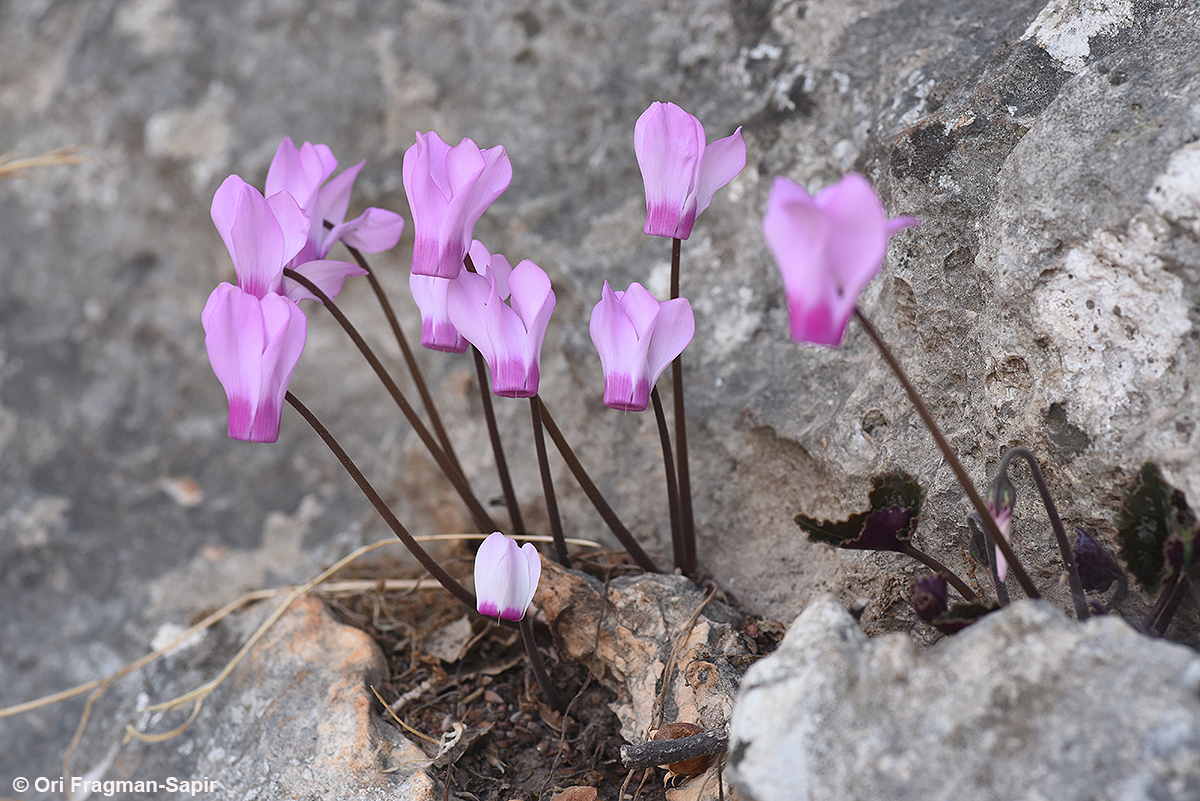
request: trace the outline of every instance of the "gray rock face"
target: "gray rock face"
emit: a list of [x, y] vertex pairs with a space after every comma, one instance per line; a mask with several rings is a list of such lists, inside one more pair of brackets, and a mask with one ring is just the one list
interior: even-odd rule
[[[104, 676], [143, 653], [159, 626], [224, 602], [244, 589], [303, 579], [355, 546], [388, 534], [321, 444], [289, 411], [279, 444], [257, 447], [225, 438], [225, 398], [206, 361], [198, 315], [210, 290], [233, 271], [207, 213], [215, 187], [233, 171], [260, 185], [281, 137], [328, 143], [344, 167], [366, 158], [351, 206], [406, 209], [400, 163], [416, 129], [508, 147], [515, 182], [476, 229], [491, 249], [548, 269], [559, 300], [543, 359], [542, 394], [605, 495], [649, 549], [671, 551], [654, 420], [602, 408], [602, 381], [586, 324], [604, 279], [666, 293], [670, 243], [643, 236], [644, 200], [631, 140], [634, 121], [652, 100], [672, 100], [700, 117], [714, 139], [742, 124], [750, 152], [746, 171], [717, 196], [684, 248], [683, 290], [697, 309], [697, 338], [684, 356], [701, 563], [750, 610], [787, 620], [823, 591], [870, 599], [864, 619], [873, 631], [906, 626], [907, 561], [835, 552], [806, 542], [790, 520], [795, 511], [837, 517], [863, 505], [870, 475], [902, 466], [931, 488], [917, 541], [956, 569], [965, 566], [964, 498], [893, 380], [855, 327], [837, 352], [790, 343], [780, 283], [758, 231], [769, 183], [782, 173], [816, 190], [855, 168], [873, 180], [892, 213], [915, 214], [925, 225], [900, 235], [862, 305], [893, 344], [981, 485], [1008, 445], [1022, 442], [1041, 456], [1066, 518], [1110, 533], [1119, 487], [1146, 458], [1159, 461], [1168, 480], [1200, 499], [1200, 338], [1200, 164], [1200, 12], [1191, 1], [697, 0], [401, 0], [310, 4], [157, 0], [68, 3], [16, 0], [0, 6], [0, 148], [23, 156], [80, 144], [86, 163], [26, 171], [0, 184], [0, 707]], [[313, 310], [308, 345], [292, 387], [334, 430], [414, 532], [457, 532], [471, 526], [460, 504], [330, 319]], [[499, 497], [468, 360], [421, 353], [469, 478], [484, 498]], [[3, 720], [0, 775], [56, 775], [83, 702]], [[524, 404], [497, 403], [528, 524], [545, 529]], [[1020, 474], [1015, 547], [1052, 598], [1060, 570]], [[411, 229], [396, 251], [371, 259], [415, 337], [417, 312], [405, 298]], [[602, 537], [602, 525], [563, 467], [554, 468], [568, 533]], [[388, 330], [361, 282], [346, 289], [342, 304], [386, 355]]]
[[748, 670], [732, 717], [729, 776], [745, 798], [760, 801], [812, 799], [920, 799], [1047, 798], [1073, 800], [1193, 799], [1200, 796], [1200, 657], [1184, 646], [1147, 638], [1114, 618], [1097, 618], [1079, 626], [1045, 602], [1018, 602], [926, 650], [901, 633], [870, 639], [832, 597], [826, 596], [805, 610], [792, 626], [777, 652]]

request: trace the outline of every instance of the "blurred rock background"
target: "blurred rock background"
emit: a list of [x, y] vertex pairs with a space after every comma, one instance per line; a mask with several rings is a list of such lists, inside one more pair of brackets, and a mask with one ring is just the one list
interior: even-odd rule
[[[0, 6], [0, 148], [22, 157], [77, 144], [84, 163], [29, 170], [0, 181], [0, 708], [105, 675], [146, 651], [156, 632], [252, 588], [305, 579], [357, 545], [389, 535], [325, 448], [290, 410], [277, 445], [249, 445], [225, 437], [225, 397], [206, 361], [198, 315], [210, 290], [233, 271], [207, 213], [214, 189], [232, 171], [259, 186], [281, 137], [328, 143], [344, 167], [366, 158], [350, 211], [383, 206], [409, 216], [401, 182], [401, 157], [418, 129], [508, 148], [515, 179], [475, 232], [494, 251], [539, 262], [552, 276], [559, 301], [543, 358], [543, 396], [615, 508], [648, 547], [669, 554], [669, 532], [653, 418], [607, 411], [586, 321], [603, 283], [638, 280], [666, 295], [670, 243], [641, 234], [645, 204], [631, 140], [634, 121], [652, 100], [672, 100], [700, 117], [713, 140], [741, 125], [750, 148], [747, 169], [714, 200], [683, 249], [683, 291], [697, 309], [697, 337], [686, 354], [690, 440], [701, 563], [744, 608], [787, 622], [822, 590], [866, 602], [868, 632], [911, 625], [904, 594], [915, 565], [893, 557], [842, 553], [808, 544], [790, 520], [794, 512], [839, 517], [864, 505], [870, 474], [904, 467], [931, 490], [918, 541], [944, 561], [966, 572], [966, 501], [900, 389], [854, 324], [837, 352], [790, 343], [778, 276], [758, 232], [770, 181], [782, 173], [816, 190], [854, 169], [869, 176], [890, 210], [925, 222], [899, 235], [861, 305], [893, 344], [981, 487], [1007, 447], [1022, 443], [1038, 453], [1066, 519], [1110, 538], [1121, 487], [1148, 458], [1195, 501], [1200, 498], [1200, 143], [1200, 12], [1186, 0], [677, 0], [107, 1], [10, 0]], [[458, 532], [470, 526], [453, 493], [330, 318], [313, 309], [308, 347], [291, 387], [329, 424], [414, 532]], [[499, 498], [468, 359], [422, 353], [468, 473], [484, 498]], [[0, 721], [0, 778], [56, 776], [83, 704], [78, 700]], [[1017, 472], [1016, 548], [1053, 599], [1060, 569], [1025, 475]], [[544, 522], [524, 403], [497, 404], [530, 524]], [[372, 259], [415, 338], [419, 320], [406, 292], [411, 229], [397, 249]], [[568, 533], [604, 538], [603, 526], [560, 463], [554, 462]], [[343, 305], [381, 349], [393, 354], [385, 325], [361, 281], [345, 291]]]

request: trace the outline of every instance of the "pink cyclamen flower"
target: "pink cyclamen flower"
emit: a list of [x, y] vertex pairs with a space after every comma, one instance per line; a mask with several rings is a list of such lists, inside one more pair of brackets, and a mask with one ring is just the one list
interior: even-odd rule
[[500, 293], [501, 287], [495, 271], [485, 275], [463, 271], [447, 288], [447, 310], [450, 321], [462, 336], [480, 351], [491, 369], [493, 393], [505, 397], [528, 398], [537, 395], [540, 376], [540, 355], [547, 328], [556, 300], [550, 281], [544, 270], [530, 260], [522, 260], [510, 273], [507, 284], [510, 295], [510, 304], [505, 304]]
[[413, 217], [415, 240], [411, 272], [451, 279], [458, 276], [473, 235], [474, 226], [487, 208], [508, 188], [512, 178], [512, 166], [502, 145], [482, 150], [469, 138], [450, 148], [435, 131], [424, 134], [417, 132], [415, 144], [406, 151], [403, 161], [403, 181]]
[[608, 407], [625, 411], [644, 411], [647, 407], [651, 390], [666, 367], [683, 351], [694, 335], [694, 315], [688, 299], [681, 298], [660, 302], [638, 282], [632, 282], [626, 291], [614, 291], [605, 280], [601, 300], [593, 309], [590, 322], [591, 338], [600, 356], [605, 383], [603, 402]]
[[[293, 196], [312, 222], [306, 244], [295, 259], [296, 265], [324, 259], [338, 240], [365, 253], [377, 253], [395, 247], [402, 233], [404, 222], [400, 214], [371, 206], [353, 220], [345, 221], [353, 184], [366, 161], [359, 162], [329, 181], [338, 163], [327, 145], [305, 142], [298, 148], [289, 136], [283, 139], [270, 166], [266, 179], [265, 194], [269, 196], [282, 191]], [[333, 228], [326, 228], [324, 221], [332, 222]]]
[[[1006, 542], [1011, 542], [1010, 535], [1012, 514], [1015, 504], [1015, 498], [1016, 490], [1005, 474], [1001, 473], [993, 481], [989, 488], [987, 502], [988, 510], [999, 532]], [[1002, 583], [1006, 578], [1008, 564], [998, 544], [995, 548], [996, 569], [997, 577]]]
[[223, 281], [211, 294], [202, 313], [206, 349], [214, 371], [226, 391], [229, 405], [228, 433], [231, 438], [257, 442], [275, 442], [278, 438], [285, 393], [306, 341], [306, 319], [296, 301], [275, 293], [268, 293], [260, 297]]
[[860, 294], [881, 268], [890, 237], [903, 228], [920, 224], [911, 217], [886, 218], [882, 204], [869, 183], [860, 175], [852, 173], [813, 196], [791, 180], [778, 176], [772, 186], [762, 226], [763, 234], [781, 272], [789, 309], [792, 340], [835, 347], [839, 346]]
[[635, 153], [643, 176], [647, 203], [647, 215], [644, 231], [647, 235], [686, 239], [690, 236], [696, 217], [708, 207], [717, 190], [729, 183], [746, 165], [746, 147], [740, 127], [730, 136], [706, 145], [706, 134], [699, 120], [675, 104], [655, 102], [636, 121], [634, 136]]
[[[421, 344], [426, 348], [445, 352], [462, 353], [468, 348], [468, 343], [450, 321], [447, 309], [447, 292], [452, 279], [447, 279], [410, 273], [410, 289], [422, 316]], [[472, 263], [479, 275], [494, 276], [500, 300], [508, 299], [508, 276], [513, 270], [506, 258], [499, 254], [492, 255], [478, 240], [474, 240], [469, 251]]]
[[[237, 175], [230, 175], [218, 189], [211, 204], [211, 217], [231, 256], [238, 279], [238, 287], [260, 299], [271, 293], [286, 295], [293, 300], [314, 299], [313, 295], [283, 275], [283, 268], [295, 265], [308, 241], [310, 220], [290, 193], [282, 190], [266, 198]], [[366, 274], [364, 269], [346, 262], [318, 259], [297, 265], [293, 268], [313, 281], [330, 297], [336, 296], [347, 276]]]
[[515, 540], [495, 531], [485, 539], [478, 549], [474, 564], [474, 579], [478, 612], [485, 616], [514, 621], [522, 620], [536, 591], [541, 571], [540, 555], [530, 542], [518, 547]]

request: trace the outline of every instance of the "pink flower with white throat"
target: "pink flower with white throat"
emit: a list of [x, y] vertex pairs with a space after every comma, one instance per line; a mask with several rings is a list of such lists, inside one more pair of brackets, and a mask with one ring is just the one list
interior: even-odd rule
[[285, 393], [306, 341], [306, 319], [297, 302], [277, 293], [267, 293], [261, 298], [223, 281], [211, 294], [202, 313], [206, 349], [214, 371], [226, 391], [229, 407], [228, 433], [231, 438], [257, 442], [273, 442], [278, 439]]
[[647, 215], [644, 231], [647, 235], [687, 239], [692, 231], [696, 217], [709, 206], [717, 190], [729, 183], [745, 166], [747, 149], [739, 127], [731, 136], [706, 144], [706, 133], [698, 119], [672, 103], [654, 102], [636, 121], [634, 136], [635, 153], [643, 176], [647, 203]]
[[460, 272], [473, 235], [474, 226], [485, 211], [508, 188], [512, 178], [512, 167], [506, 152], [501, 145], [483, 151], [469, 138], [452, 147], [445, 143], [435, 131], [424, 134], [417, 132], [415, 144], [406, 151], [403, 161], [403, 181], [412, 213], [415, 239], [411, 273], [456, 279]]
[[540, 377], [540, 354], [556, 299], [548, 275], [531, 260], [522, 260], [508, 276], [507, 287], [510, 302], [505, 303], [501, 293], [503, 286], [496, 270], [483, 275], [464, 270], [457, 279], [449, 283], [447, 291], [447, 310], [450, 321], [460, 334], [481, 352], [491, 371], [493, 392], [501, 397], [530, 398], [537, 394]]
[[857, 304], [858, 297], [880, 269], [890, 237], [903, 228], [920, 224], [911, 217], [886, 218], [882, 204], [869, 183], [860, 175], [852, 173], [813, 196], [788, 178], [777, 177], [772, 187], [762, 225], [764, 237], [779, 267], [788, 304], [792, 340], [837, 348]]
[[608, 407], [625, 411], [645, 411], [652, 388], [668, 365], [681, 353], [693, 337], [695, 328], [694, 315], [689, 301], [683, 298], [660, 302], [638, 282], [632, 282], [626, 291], [614, 291], [606, 281], [603, 288], [601, 301], [594, 307], [590, 322], [591, 338], [600, 356], [605, 383], [603, 402]]
[[529, 543], [519, 547], [514, 539], [497, 532], [489, 535], [479, 547], [474, 564], [474, 579], [478, 612], [485, 616], [518, 622], [524, 617], [536, 591], [541, 571], [541, 559], [535, 547]]

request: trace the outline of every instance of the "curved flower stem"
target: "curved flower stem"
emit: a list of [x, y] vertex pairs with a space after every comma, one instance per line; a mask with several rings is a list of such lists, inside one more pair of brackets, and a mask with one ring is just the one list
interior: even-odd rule
[[330, 449], [393, 532], [420, 563], [443, 587], [473, 611], [478, 607], [476, 597], [445, 571], [430, 554], [421, 547], [397, 518], [346, 452], [312, 412], [289, 391], [284, 397], [304, 418]]
[[673, 553], [676, 567], [683, 570], [686, 559], [686, 548], [684, 542], [680, 516], [679, 488], [676, 479], [673, 454], [671, 450], [669, 430], [658, 390], [656, 386], [650, 391], [659, 431], [664, 463], [672, 535]]
[[605, 500], [570, 447], [554, 420], [544, 402], [540, 402], [543, 423], [564, 460], [594, 507], [604, 520], [614, 535], [638, 565], [648, 572], [660, 572], [656, 566]]
[[[1186, 575], [1181, 574], [1163, 606], [1161, 613], [1154, 622], [1153, 627], [1160, 636], [1165, 634], [1189, 586], [1189, 580]], [[1164, 591], [1164, 596], [1168, 594]]]
[[369, 266], [364, 257], [356, 248], [346, 245], [347, 249], [361, 268], [367, 271], [367, 278], [378, 300], [400, 348], [419, 395], [430, 419], [431, 425], [449, 461], [459, 474], [465, 476], [425, 381], [388, 298], [376, 276]]
[[901, 384], [914, 407], [931, 433], [963, 489], [980, 517], [986, 531], [1000, 549], [1027, 597], [1034, 598], [1041, 597], [1007, 541], [1001, 535], [986, 505], [921, 398], [896, 359], [878, 332], [857, 306], [853, 314], [876, 346], [881, 355]]
[[[524, 524], [516, 498], [495, 419], [485, 362], [479, 350], [472, 345], [481, 398], [481, 402], [487, 423], [499, 480], [514, 530], [514, 534], [525, 530]], [[464, 266], [469, 272], [478, 273], [470, 255], [466, 254], [464, 258]]]
[[527, 614], [520, 620], [519, 625], [523, 641], [534, 675], [547, 699], [548, 703], [555, 711], [562, 713], [566, 712], [566, 707], [555, 687], [551, 682], [545, 668], [536, 644], [530, 616]]
[[[681, 568], [685, 574], [693, 574], [696, 568], [695, 530], [690, 477], [685, 418], [682, 365], [682, 353], [672, 362], [672, 386], [676, 443], [676, 453], [682, 530], [683, 534], [684, 562]], [[671, 300], [680, 297], [680, 268], [682, 240], [673, 238], [670, 289]]]
[[1089, 617], [1088, 607], [1077, 565], [1064, 527], [1037, 460], [1029, 450], [1023, 447], [1015, 447], [1005, 453], [997, 469], [997, 476], [1004, 476], [1012, 458], [1020, 456], [1029, 464], [1033, 478], [1047, 512], [1068, 576], [1068, 581], [1077, 617], [1081, 621]]
[[512, 534], [525, 533], [525, 527], [516, 498], [515, 493], [495, 418], [485, 361], [479, 350], [472, 345], [473, 354], [480, 390], [482, 407], [487, 425], [497, 471], [513, 529]]
[[1164, 621], [1168, 625], [1182, 595], [1176, 597], [1177, 593], [1186, 582], [1186, 578], [1182, 576], [1181, 567], [1175, 567], [1165, 581], [1158, 597], [1151, 609], [1143, 620], [1143, 628], [1157, 636], [1161, 636], [1165, 629]]
[[545, 445], [539, 397], [535, 395], [530, 398], [531, 414], [535, 444], [545, 497], [550, 528], [554, 543], [557, 560], [565, 567], [571, 567], [564, 537]]
[[294, 280], [316, 296], [340, 324], [368, 362], [412, 426], [443, 473], [455, 487], [481, 531], [496, 531], [498, 527], [475, 496], [461, 473], [455, 469], [433, 438], [378, 358], [345, 315], [329, 297], [309, 279], [287, 267], [283, 274]]
[[938, 560], [932, 556], [918, 549], [909, 542], [904, 542], [905, 549], [902, 553], [920, 562], [944, 577], [962, 595], [965, 600], [972, 602], [980, 602], [979, 598], [961, 578]]

